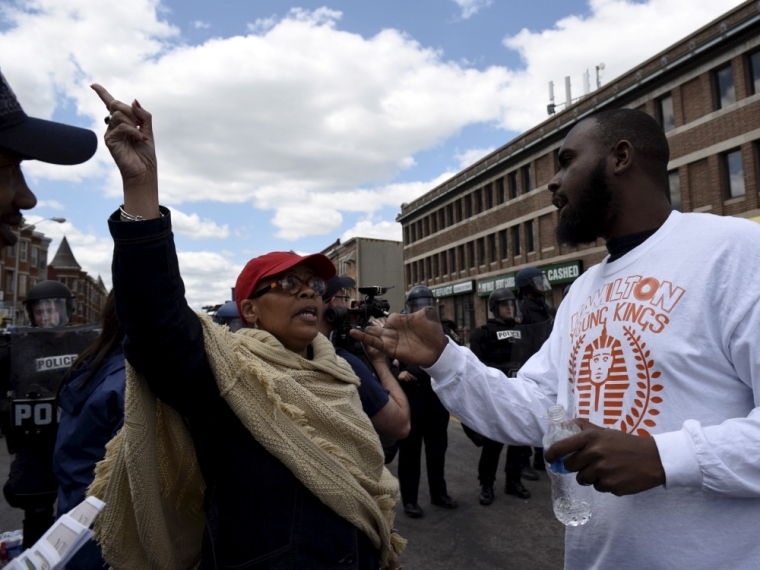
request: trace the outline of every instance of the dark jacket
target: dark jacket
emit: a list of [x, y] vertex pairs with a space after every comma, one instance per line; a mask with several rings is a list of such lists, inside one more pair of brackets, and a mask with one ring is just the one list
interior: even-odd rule
[[114, 241], [113, 277], [117, 314], [126, 336], [124, 347], [126, 357], [135, 368], [143, 373], [155, 395], [183, 415], [193, 438], [201, 471], [207, 486], [205, 498], [206, 522], [201, 568], [278, 569], [379, 568], [378, 552], [364, 534], [325, 505], [298, 480], [283, 463], [273, 456], [250, 434], [220, 395], [205, 354], [201, 323], [185, 301], [168, 210], [162, 208], [163, 218], [138, 222], [119, 222], [117, 212], [110, 218], [109, 225]]
[[105, 446], [122, 426], [124, 413], [125, 368], [123, 351], [119, 349], [117, 353], [113, 354], [84, 386], [79, 385], [82, 379], [91, 369], [85, 366], [72, 373], [61, 390], [59, 398], [60, 422], [56, 439], [53, 468], [59, 484], [58, 507], [59, 516], [69, 511], [84, 500], [87, 488], [93, 481], [95, 464], [105, 457]]

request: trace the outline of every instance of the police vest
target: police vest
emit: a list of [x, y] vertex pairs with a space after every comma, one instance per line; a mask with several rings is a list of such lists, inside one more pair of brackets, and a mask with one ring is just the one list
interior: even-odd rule
[[494, 320], [489, 320], [487, 324], [480, 327], [483, 332], [481, 340], [481, 347], [485, 363], [492, 366], [496, 366], [508, 363], [512, 361], [512, 346], [519, 334], [514, 330], [514, 326], [510, 326], [497, 322]]

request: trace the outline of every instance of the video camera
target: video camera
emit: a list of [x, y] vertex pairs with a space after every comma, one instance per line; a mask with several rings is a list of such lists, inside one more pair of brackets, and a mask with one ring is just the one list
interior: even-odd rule
[[361, 330], [370, 324], [375, 319], [386, 318], [389, 314], [390, 308], [389, 301], [379, 296], [385, 294], [392, 287], [384, 287], [373, 286], [369, 287], [359, 287], [358, 291], [364, 296], [364, 300], [359, 302], [359, 306], [351, 308], [339, 307], [327, 309], [323, 315], [325, 321], [334, 324], [330, 339], [336, 348], [341, 348], [361, 357], [366, 357], [363, 346], [349, 335], [350, 330], [355, 329]]

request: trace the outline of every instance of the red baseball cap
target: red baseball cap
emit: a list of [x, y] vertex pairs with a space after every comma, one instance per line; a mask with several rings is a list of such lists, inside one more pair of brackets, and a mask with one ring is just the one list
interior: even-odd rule
[[304, 264], [314, 271], [317, 276], [327, 281], [336, 275], [336, 268], [330, 259], [322, 254], [316, 254], [301, 256], [293, 252], [270, 252], [249, 261], [240, 274], [236, 282], [235, 295], [238, 311], [242, 318], [241, 302], [251, 297], [258, 283], [264, 278], [284, 272], [299, 264]]

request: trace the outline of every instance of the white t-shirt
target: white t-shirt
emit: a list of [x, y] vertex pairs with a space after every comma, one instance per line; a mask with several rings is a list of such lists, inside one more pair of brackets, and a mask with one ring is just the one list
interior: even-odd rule
[[613, 263], [602, 262], [585, 273], [573, 285], [559, 309], [551, 337], [513, 380], [481, 364], [469, 350], [450, 343], [437, 363], [428, 369], [436, 392], [450, 411], [478, 432], [504, 443], [539, 445], [548, 426], [545, 409], [555, 402], [598, 425], [655, 438], [666, 475], [666, 486], [624, 498], [598, 492], [589, 524], [566, 528], [566, 570], [760, 569], [760, 310], [760, 224], [734, 218], [673, 212], [664, 225], [648, 240]]

